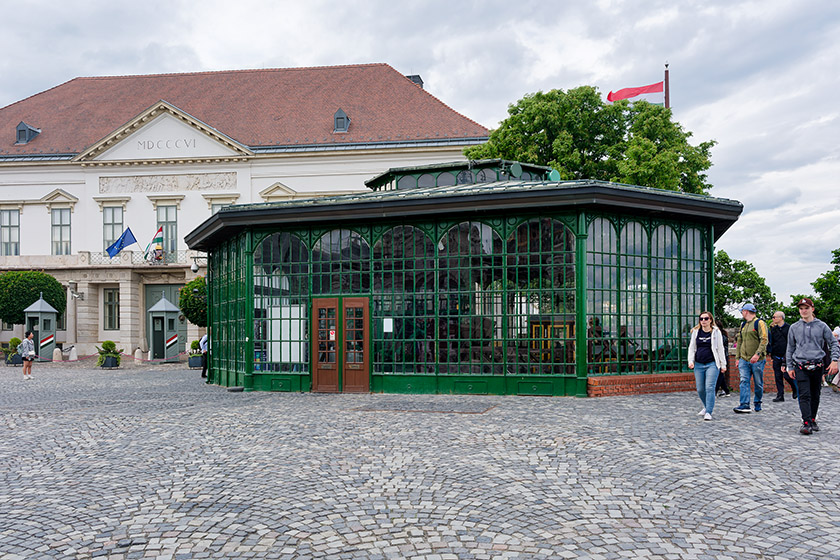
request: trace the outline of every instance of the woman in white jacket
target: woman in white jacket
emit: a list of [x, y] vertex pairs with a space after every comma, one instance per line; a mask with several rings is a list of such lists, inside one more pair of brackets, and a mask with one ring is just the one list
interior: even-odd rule
[[708, 311], [702, 311], [699, 316], [699, 324], [691, 330], [691, 339], [688, 350], [688, 368], [694, 370], [698, 396], [705, 406], [698, 414], [705, 420], [711, 420], [715, 402], [715, 388], [719, 373], [726, 370], [726, 355], [721, 330], [715, 325], [712, 313]]

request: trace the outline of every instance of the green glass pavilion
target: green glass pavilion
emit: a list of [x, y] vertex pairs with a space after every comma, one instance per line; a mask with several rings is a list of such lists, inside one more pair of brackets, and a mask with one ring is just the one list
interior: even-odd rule
[[736, 221], [743, 208], [738, 201], [597, 181], [556, 181], [548, 168], [497, 160], [394, 169], [368, 181], [370, 193], [225, 207], [186, 237], [189, 248], [208, 251], [209, 316], [212, 344], [210, 366], [213, 383], [253, 390], [282, 391], [586, 395], [588, 377], [683, 371], [689, 334], [699, 311], [713, 307], [713, 243]]

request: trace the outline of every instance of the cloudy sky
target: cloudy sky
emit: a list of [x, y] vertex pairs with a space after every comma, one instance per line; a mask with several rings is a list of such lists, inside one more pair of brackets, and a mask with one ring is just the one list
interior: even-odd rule
[[810, 283], [830, 266], [831, 251], [840, 247], [840, 103], [840, 3], [833, 0], [687, 1], [634, 0], [500, 1], [322, 1], [251, 0], [243, 3], [216, 0], [123, 2], [118, 0], [64, 1], [0, 0], [0, 107], [80, 76], [114, 75], [386, 62], [405, 74], [421, 74], [427, 90], [463, 114], [493, 129], [506, 115], [507, 106], [529, 92], [594, 84], [603, 92], [661, 81], [665, 62], [670, 62], [673, 116], [700, 141], [714, 139], [711, 195], [739, 200], [746, 206], [742, 218], [717, 244], [734, 258], [752, 262], [781, 300], [795, 293], [811, 293]]

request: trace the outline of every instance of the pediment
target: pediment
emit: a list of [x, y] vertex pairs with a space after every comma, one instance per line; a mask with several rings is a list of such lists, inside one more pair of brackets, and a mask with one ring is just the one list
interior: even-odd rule
[[71, 194], [59, 188], [60, 189], [55, 189], [40, 199], [40, 201], [44, 203], [57, 204], [64, 203], [71, 204], [75, 204], [79, 199]]
[[337, 194], [335, 191], [307, 191], [303, 192], [297, 191], [279, 182], [277, 182], [259, 192], [259, 196], [266, 202], [274, 202], [300, 198], [312, 198], [330, 196]]
[[268, 202], [293, 198], [298, 194], [297, 192], [283, 184], [278, 182], [266, 188], [259, 192], [259, 196], [264, 200]]
[[253, 151], [165, 101], [160, 101], [74, 158], [85, 165], [98, 165], [144, 163], [184, 163], [246, 160], [253, 156]]
[[59, 188], [52, 191], [40, 199], [40, 202], [45, 204], [48, 211], [52, 211], [53, 208], [70, 208], [71, 212], [74, 211], [75, 205], [79, 200], [78, 198], [67, 192]]

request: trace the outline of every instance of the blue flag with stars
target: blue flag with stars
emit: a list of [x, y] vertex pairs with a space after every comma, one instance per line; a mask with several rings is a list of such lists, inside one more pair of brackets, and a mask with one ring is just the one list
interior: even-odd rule
[[128, 227], [114, 243], [105, 250], [111, 258], [115, 257], [124, 247], [137, 242], [129, 227]]

